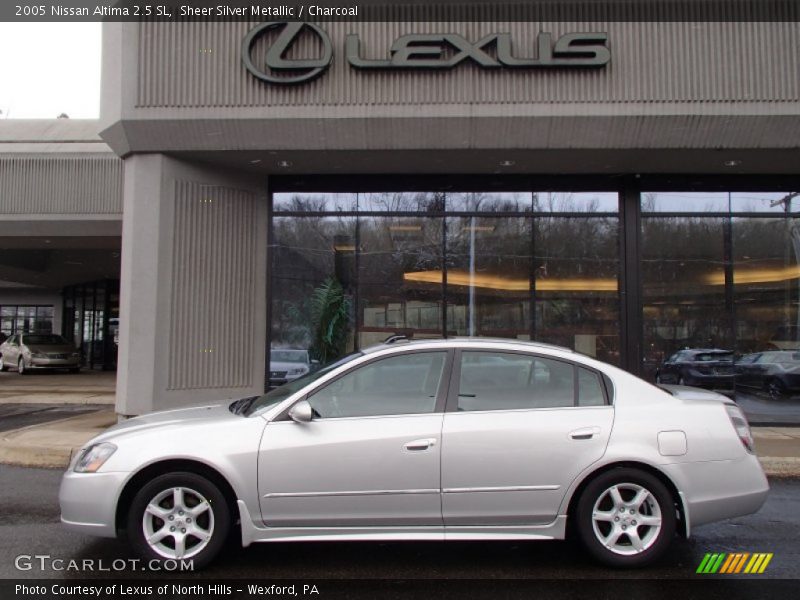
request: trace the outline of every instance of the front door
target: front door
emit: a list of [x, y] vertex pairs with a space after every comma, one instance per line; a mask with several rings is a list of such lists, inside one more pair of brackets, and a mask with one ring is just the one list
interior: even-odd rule
[[282, 527], [441, 526], [440, 476], [441, 430], [451, 354], [446, 351], [410, 351], [362, 364], [310, 394], [307, 399], [314, 410], [314, 418], [308, 424], [279, 419], [268, 424], [261, 442], [258, 468], [262, 515], [266, 525]]
[[602, 376], [593, 370], [560, 360], [523, 353], [480, 351], [462, 351], [460, 364], [453, 376], [454, 384], [444, 421], [442, 439], [442, 506], [445, 526], [474, 525], [532, 525], [552, 522], [569, 486], [579, 473], [604, 455], [613, 422], [613, 411]]

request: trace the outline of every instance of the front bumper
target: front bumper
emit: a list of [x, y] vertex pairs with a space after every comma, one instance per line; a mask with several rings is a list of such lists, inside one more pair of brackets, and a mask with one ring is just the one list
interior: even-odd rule
[[115, 515], [117, 502], [127, 476], [124, 472], [77, 473], [70, 470], [63, 475], [59, 492], [59, 502], [61, 510], [61, 521], [70, 530], [101, 537], [116, 537]]
[[757, 512], [765, 502], [769, 491], [768, 482], [758, 459], [755, 455], [748, 454], [740, 459], [697, 462], [675, 463], [663, 466], [666, 473], [684, 495], [690, 526], [692, 530], [697, 526], [730, 518], [748, 515]]
[[32, 357], [25, 365], [27, 369], [70, 369], [80, 367], [80, 357], [63, 359], [43, 358], [38, 358]]

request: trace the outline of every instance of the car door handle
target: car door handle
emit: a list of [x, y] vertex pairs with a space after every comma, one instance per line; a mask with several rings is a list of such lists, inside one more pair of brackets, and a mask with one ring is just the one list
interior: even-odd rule
[[403, 446], [405, 450], [412, 451], [423, 451], [428, 449], [435, 445], [437, 439], [433, 438], [425, 438], [411, 441], [407, 443]]
[[588, 427], [575, 430], [569, 433], [569, 437], [574, 440], [586, 440], [592, 438], [600, 433], [600, 428], [595, 426], [596, 427]]

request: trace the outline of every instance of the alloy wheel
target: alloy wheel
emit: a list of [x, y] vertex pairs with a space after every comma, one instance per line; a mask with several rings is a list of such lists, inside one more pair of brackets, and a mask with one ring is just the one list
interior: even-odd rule
[[770, 397], [774, 399], [778, 399], [783, 395], [784, 391], [782, 384], [777, 380], [773, 380], [768, 383], [767, 387], [767, 391]]
[[142, 524], [145, 540], [152, 550], [160, 556], [173, 559], [190, 558], [201, 552], [210, 543], [214, 530], [214, 512], [210, 503], [204, 496], [195, 490], [187, 487], [172, 487], [162, 491], [150, 500], [145, 509], [142, 520]]
[[655, 496], [643, 486], [633, 483], [617, 483], [606, 489], [598, 498], [594, 505], [592, 513], [592, 525], [594, 533], [600, 543], [608, 550], [618, 555], [628, 556], [643, 552], [652, 546], [658, 538], [662, 523], [661, 509]]
[[17, 365], [17, 370], [19, 375], [24, 375], [25, 373], [25, 367], [24, 358], [20, 358]]

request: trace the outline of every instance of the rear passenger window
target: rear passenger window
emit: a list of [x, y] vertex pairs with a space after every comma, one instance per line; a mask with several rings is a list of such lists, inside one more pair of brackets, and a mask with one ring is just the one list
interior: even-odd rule
[[510, 410], [521, 409], [564, 407], [575, 406], [575, 378], [573, 365], [562, 361], [514, 353], [476, 352], [462, 352], [458, 405], [460, 411]]
[[598, 374], [587, 369], [580, 367], [578, 369], [578, 384], [579, 406], [600, 406], [606, 403], [603, 389], [603, 385]]

